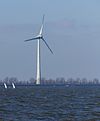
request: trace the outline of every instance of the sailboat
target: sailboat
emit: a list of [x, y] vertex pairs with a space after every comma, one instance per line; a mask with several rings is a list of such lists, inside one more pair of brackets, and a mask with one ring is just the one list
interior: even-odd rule
[[15, 89], [15, 84], [13, 82], [12, 85], [13, 89]]
[[7, 89], [7, 86], [5, 82], [4, 85], [5, 89]]

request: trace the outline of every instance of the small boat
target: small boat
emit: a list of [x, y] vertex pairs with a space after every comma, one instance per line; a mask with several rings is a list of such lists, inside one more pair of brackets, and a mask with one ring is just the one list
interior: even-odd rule
[[4, 85], [5, 89], [7, 89], [7, 86], [5, 82]]
[[15, 86], [13, 82], [12, 85], [13, 89], [15, 89]]

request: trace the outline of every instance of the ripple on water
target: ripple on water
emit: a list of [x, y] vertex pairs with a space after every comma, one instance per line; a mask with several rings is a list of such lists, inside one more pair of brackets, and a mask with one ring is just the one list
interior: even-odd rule
[[14, 90], [10, 89], [6, 90], [2, 89], [0, 91], [0, 120], [9, 121], [54, 121], [100, 121], [100, 88], [98, 87], [80, 87], [82, 86], [76, 87], [68, 87], [68, 88], [63, 86], [61, 87], [55, 86], [55, 87], [37, 86], [39, 87], [35, 87], [29, 88], [31, 87], [26, 88], [22, 87], [21, 88], [17, 88]]

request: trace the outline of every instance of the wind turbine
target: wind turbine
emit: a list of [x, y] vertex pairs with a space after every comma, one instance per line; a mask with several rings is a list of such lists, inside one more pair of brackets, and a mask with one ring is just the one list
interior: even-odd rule
[[40, 41], [42, 40], [48, 48], [53, 55], [53, 52], [45, 40], [43, 34], [44, 20], [44, 14], [43, 16], [42, 23], [39, 33], [36, 37], [29, 39], [25, 40], [25, 42], [35, 40], [37, 40], [37, 69], [36, 80], [36, 84], [40, 84], [41, 82], [41, 59], [40, 56], [41, 58], [40, 54], [41, 56], [40, 49]]

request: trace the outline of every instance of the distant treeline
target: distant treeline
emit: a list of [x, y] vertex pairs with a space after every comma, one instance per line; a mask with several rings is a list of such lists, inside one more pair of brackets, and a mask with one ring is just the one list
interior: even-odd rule
[[[41, 84], [54, 84], [52, 85], [56, 84], [60, 84], [58, 85], [63, 84], [100, 84], [100, 83], [99, 79], [95, 78], [92, 80], [88, 80], [85, 78], [79, 79], [81, 78], [75, 78], [77, 79], [70, 78], [66, 80], [65, 78], [61, 77], [54, 79], [48, 79], [42, 78], [41, 80]], [[24, 85], [28, 84], [31, 85], [36, 84], [36, 80], [33, 78], [28, 79], [30, 80], [19, 80], [15, 77], [7, 77], [2, 80], [0, 80], [0, 84], [7, 83], [7, 84], [11, 84], [12, 82], [19, 85]]]

